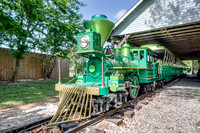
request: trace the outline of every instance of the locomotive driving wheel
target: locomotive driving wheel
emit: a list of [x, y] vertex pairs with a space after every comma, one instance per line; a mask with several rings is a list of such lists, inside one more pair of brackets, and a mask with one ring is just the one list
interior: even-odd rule
[[139, 83], [139, 79], [135, 76], [134, 75], [132, 79], [131, 77], [132, 85], [130, 85], [129, 89], [129, 93], [131, 98], [136, 98], [138, 94], [140, 87]]
[[145, 85], [144, 86], [143, 92], [146, 93], [148, 92], [148, 87], [149, 86]]

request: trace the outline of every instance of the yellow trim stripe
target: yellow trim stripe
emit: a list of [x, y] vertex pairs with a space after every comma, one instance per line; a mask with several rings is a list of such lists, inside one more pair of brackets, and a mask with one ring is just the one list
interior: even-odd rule
[[148, 68], [144, 68], [134, 67], [113, 67], [113, 69], [146, 69]]
[[67, 85], [63, 84], [56, 84], [55, 89], [56, 91], [60, 91], [67, 90], [72, 88], [73, 89], [79, 89], [83, 88], [87, 90], [88, 92], [88, 94], [96, 95], [100, 95], [99, 90], [99, 88], [91, 87], [86, 87], [72, 86]]

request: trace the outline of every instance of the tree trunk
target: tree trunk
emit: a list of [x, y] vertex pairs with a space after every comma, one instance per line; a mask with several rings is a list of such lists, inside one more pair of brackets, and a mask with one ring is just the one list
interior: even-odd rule
[[20, 61], [22, 60], [16, 59], [15, 71], [14, 69], [12, 77], [10, 81], [12, 83], [14, 83], [16, 80], [16, 75], [18, 74], [20, 66]]
[[[50, 67], [49, 69], [49, 72], [47, 73], [47, 78], [50, 78], [54, 68], [55, 68], [55, 65], [56, 65], [55, 61], [52, 63], [51, 67], [49, 66]], [[54, 58], [53, 60], [55, 60]], [[49, 65], [50, 65], [50, 64]]]
[[51, 76], [48, 76], [49, 72], [49, 67], [50, 63], [54, 56], [55, 55], [51, 55], [51, 56], [47, 62], [44, 69], [44, 78], [47, 79]]
[[54, 47], [53, 52], [48, 61], [45, 65], [44, 72], [44, 78], [46, 79], [50, 77], [51, 76], [48, 76], [49, 71], [49, 67], [50, 63], [53, 58], [55, 53], [56, 47]]
[[48, 69], [49, 63], [47, 62], [46, 66], [45, 64], [44, 74], [44, 78], [47, 79]]

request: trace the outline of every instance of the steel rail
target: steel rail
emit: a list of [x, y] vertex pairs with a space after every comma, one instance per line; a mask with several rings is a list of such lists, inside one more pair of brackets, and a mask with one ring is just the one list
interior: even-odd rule
[[112, 110], [92, 120], [90, 120], [73, 129], [66, 131], [68, 133], [72, 133], [77, 132], [86, 127], [90, 125], [96, 124], [97, 123], [101, 120], [111, 115], [112, 115], [122, 109], [126, 107], [132, 103], [135, 103], [139, 100], [145, 97], [149, 94], [151, 93], [147, 93], [145, 94], [144, 94], [136, 98], [135, 99], [128, 102], [124, 104], [120, 107]]
[[[149, 95], [150, 94], [155, 93], [153, 92], [156, 90], [163, 89], [163, 87], [158, 87], [160, 88], [156, 88], [154, 91], [149, 92], [149, 93], [144, 94], [134, 99], [129, 101], [121, 106], [106, 113], [94, 119], [88, 121], [70, 130], [66, 131], [66, 133], [72, 133], [77, 132], [86, 127], [97, 123], [101, 121], [103, 119], [107, 117], [112, 115], [122, 109], [130, 105], [131, 104], [133, 104], [143, 99]], [[180, 79], [175, 79], [177, 80], [174, 80], [166, 84], [166, 86], [170, 86], [177, 82]]]
[[46, 124], [51, 120], [52, 116], [48, 117], [41, 119], [38, 121], [33, 122], [28, 124], [16, 127], [4, 130], [0, 131], [3, 133], [14, 133], [25, 132], [25, 131], [33, 129], [45, 124]]
[[[139, 101], [143, 99], [149, 95], [153, 93], [154, 93], [155, 90], [158, 90], [163, 89], [163, 87], [158, 87], [160, 88], [157, 88], [153, 91], [150, 92], [142, 95], [132, 100], [131, 100], [117, 108], [114, 109], [101, 115], [96, 118], [94, 118], [91, 120], [89, 120], [81, 124], [76, 127], [66, 131], [68, 133], [72, 133], [77, 132], [87, 127], [88, 126], [93, 125], [99, 122], [105, 118], [114, 114], [120, 110], [130, 105], [131, 104], [137, 103]], [[8, 129], [0, 131], [3, 133], [14, 133], [30, 131], [31, 130], [41, 126], [42, 125], [46, 124], [51, 120], [52, 116], [50, 116], [35, 122], [30, 123], [22, 126], [15, 127]], [[166, 86], [168, 87], [172, 85], [178, 81], [179, 79], [178, 77], [178, 79], [171, 81], [164, 86]]]

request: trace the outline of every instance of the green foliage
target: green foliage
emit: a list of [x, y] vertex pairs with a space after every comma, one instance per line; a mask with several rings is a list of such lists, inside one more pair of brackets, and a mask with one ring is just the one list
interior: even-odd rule
[[45, 76], [44, 78], [50, 78], [54, 68], [55, 68], [56, 62], [56, 56], [55, 56], [49, 55], [51, 56], [47, 56], [43, 58], [42, 59], [42, 65], [44, 70]]
[[[72, 46], [76, 45], [76, 35], [84, 30], [83, 25], [81, 21], [82, 17], [82, 15], [78, 13], [79, 8], [84, 5], [83, 3], [76, 0], [72, 1], [64, 0], [61, 0], [57, 1], [52, 1], [52, 3], [49, 3], [48, 7], [51, 13], [47, 15], [47, 21], [45, 26], [45, 30], [41, 35], [40, 41], [39, 39], [38, 42], [37, 48], [41, 50], [42, 51], [46, 51], [51, 54], [51, 55], [44, 67], [45, 77], [45, 78], [49, 78], [49, 76], [51, 72], [49, 68], [51, 66], [52, 62], [54, 56], [58, 56], [63, 58], [67, 58], [67, 56]], [[58, 8], [60, 9], [58, 11], [57, 7]]]
[[79, 8], [85, 5], [77, 0], [15, 0], [1, 0], [0, 7], [0, 34], [1, 32], [0, 39], [1, 37], [0, 43], [10, 47], [12, 53], [12, 57], [16, 59], [17, 63], [11, 80], [15, 79], [15, 75], [18, 73], [20, 62], [20, 60], [24, 59], [24, 55], [33, 49], [38, 49], [49, 53], [52, 55], [46, 65], [45, 69], [48, 69], [49, 63], [52, 62], [54, 56], [60, 51], [64, 49], [70, 49], [76, 42], [75, 35], [83, 30], [81, 19], [82, 19], [82, 15], [78, 14]]
[[77, 47], [75, 45], [68, 54], [69, 55], [67, 55], [70, 62], [70, 67], [75, 69], [76, 71], [75, 75], [76, 74], [77, 74], [85, 72], [86, 64], [86, 58], [83, 57], [78, 55], [76, 52], [77, 51]]
[[[59, 92], [55, 91], [55, 84], [58, 83], [58, 79], [55, 80], [47, 81], [29, 82], [18, 85], [1, 85], [0, 88], [0, 108], [5, 107], [6, 107], [18, 104], [30, 103], [40, 101], [48, 98], [54, 96], [58, 95], [58, 93]], [[66, 79], [62, 79], [63, 84], [64, 83], [67, 83], [72, 78], [64, 78]]]
[[67, 0], [52, 0], [54, 1], [50, 2], [46, 8], [51, 12], [48, 14], [46, 14], [47, 20], [45, 27], [44, 26], [45, 30], [41, 35], [41, 39], [37, 42], [41, 45], [37, 45], [39, 49], [43, 51], [47, 51], [51, 54], [54, 55], [59, 52], [63, 50], [69, 50], [72, 46], [76, 44], [76, 38], [75, 38], [77, 34], [83, 31], [83, 25], [81, 21], [82, 17], [82, 15], [78, 13], [80, 6], [84, 6], [84, 4], [83, 3], [76, 0], [69, 1]]
[[[73, 44], [75, 43], [75, 35], [83, 30], [81, 19], [82, 19], [82, 15], [78, 14], [80, 6], [84, 6], [85, 5], [77, 0], [32, 0], [18, 0], [12, 1], [6, 0], [2, 0], [0, 7], [0, 24], [1, 42], [13, 49], [12, 52], [17, 52], [12, 57], [22, 59], [23, 57], [17, 55], [27, 53], [23, 51], [29, 51], [33, 48], [37, 47], [42, 50], [47, 50], [50, 46], [50, 50], [54, 46], [64, 46], [68, 43]], [[58, 51], [62, 48], [60, 47], [55, 49]], [[71, 46], [69, 44], [68, 48]], [[53, 48], [52, 51], [55, 51]]]
[[199, 65], [198, 60], [184, 60], [183, 63], [187, 65], [187, 66], [191, 68], [192, 69], [190, 69], [192, 73], [196, 74], [199, 68]]
[[192, 67], [192, 60], [184, 60], [183, 63], [190, 67]]
[[1, 43], [10, 47], [12, 52], [12, 57], [18, 60], [20, 60], [24, 58], [24, 54], [28, 53], [31, 50], [33, 42], [35, 41], [34, 33], [36, 29], [41, 23], [45, 22], [45, 11], [43, 10], [45, 7], [45, 2], [43, 1], [17, 0], [13, 1], [3, 0], [2, 1], [0, 5], [0, 18], [1, 16], [0, 23], [0, 30], [3, 34], [1, 39]]
[[66, 59], [66, 58], [69, 59], [68, 55], [70, 54], [71, 50], [67, 49], [64, 49], [60, 51], [57, 53], [57, 56], [61, 58]]

